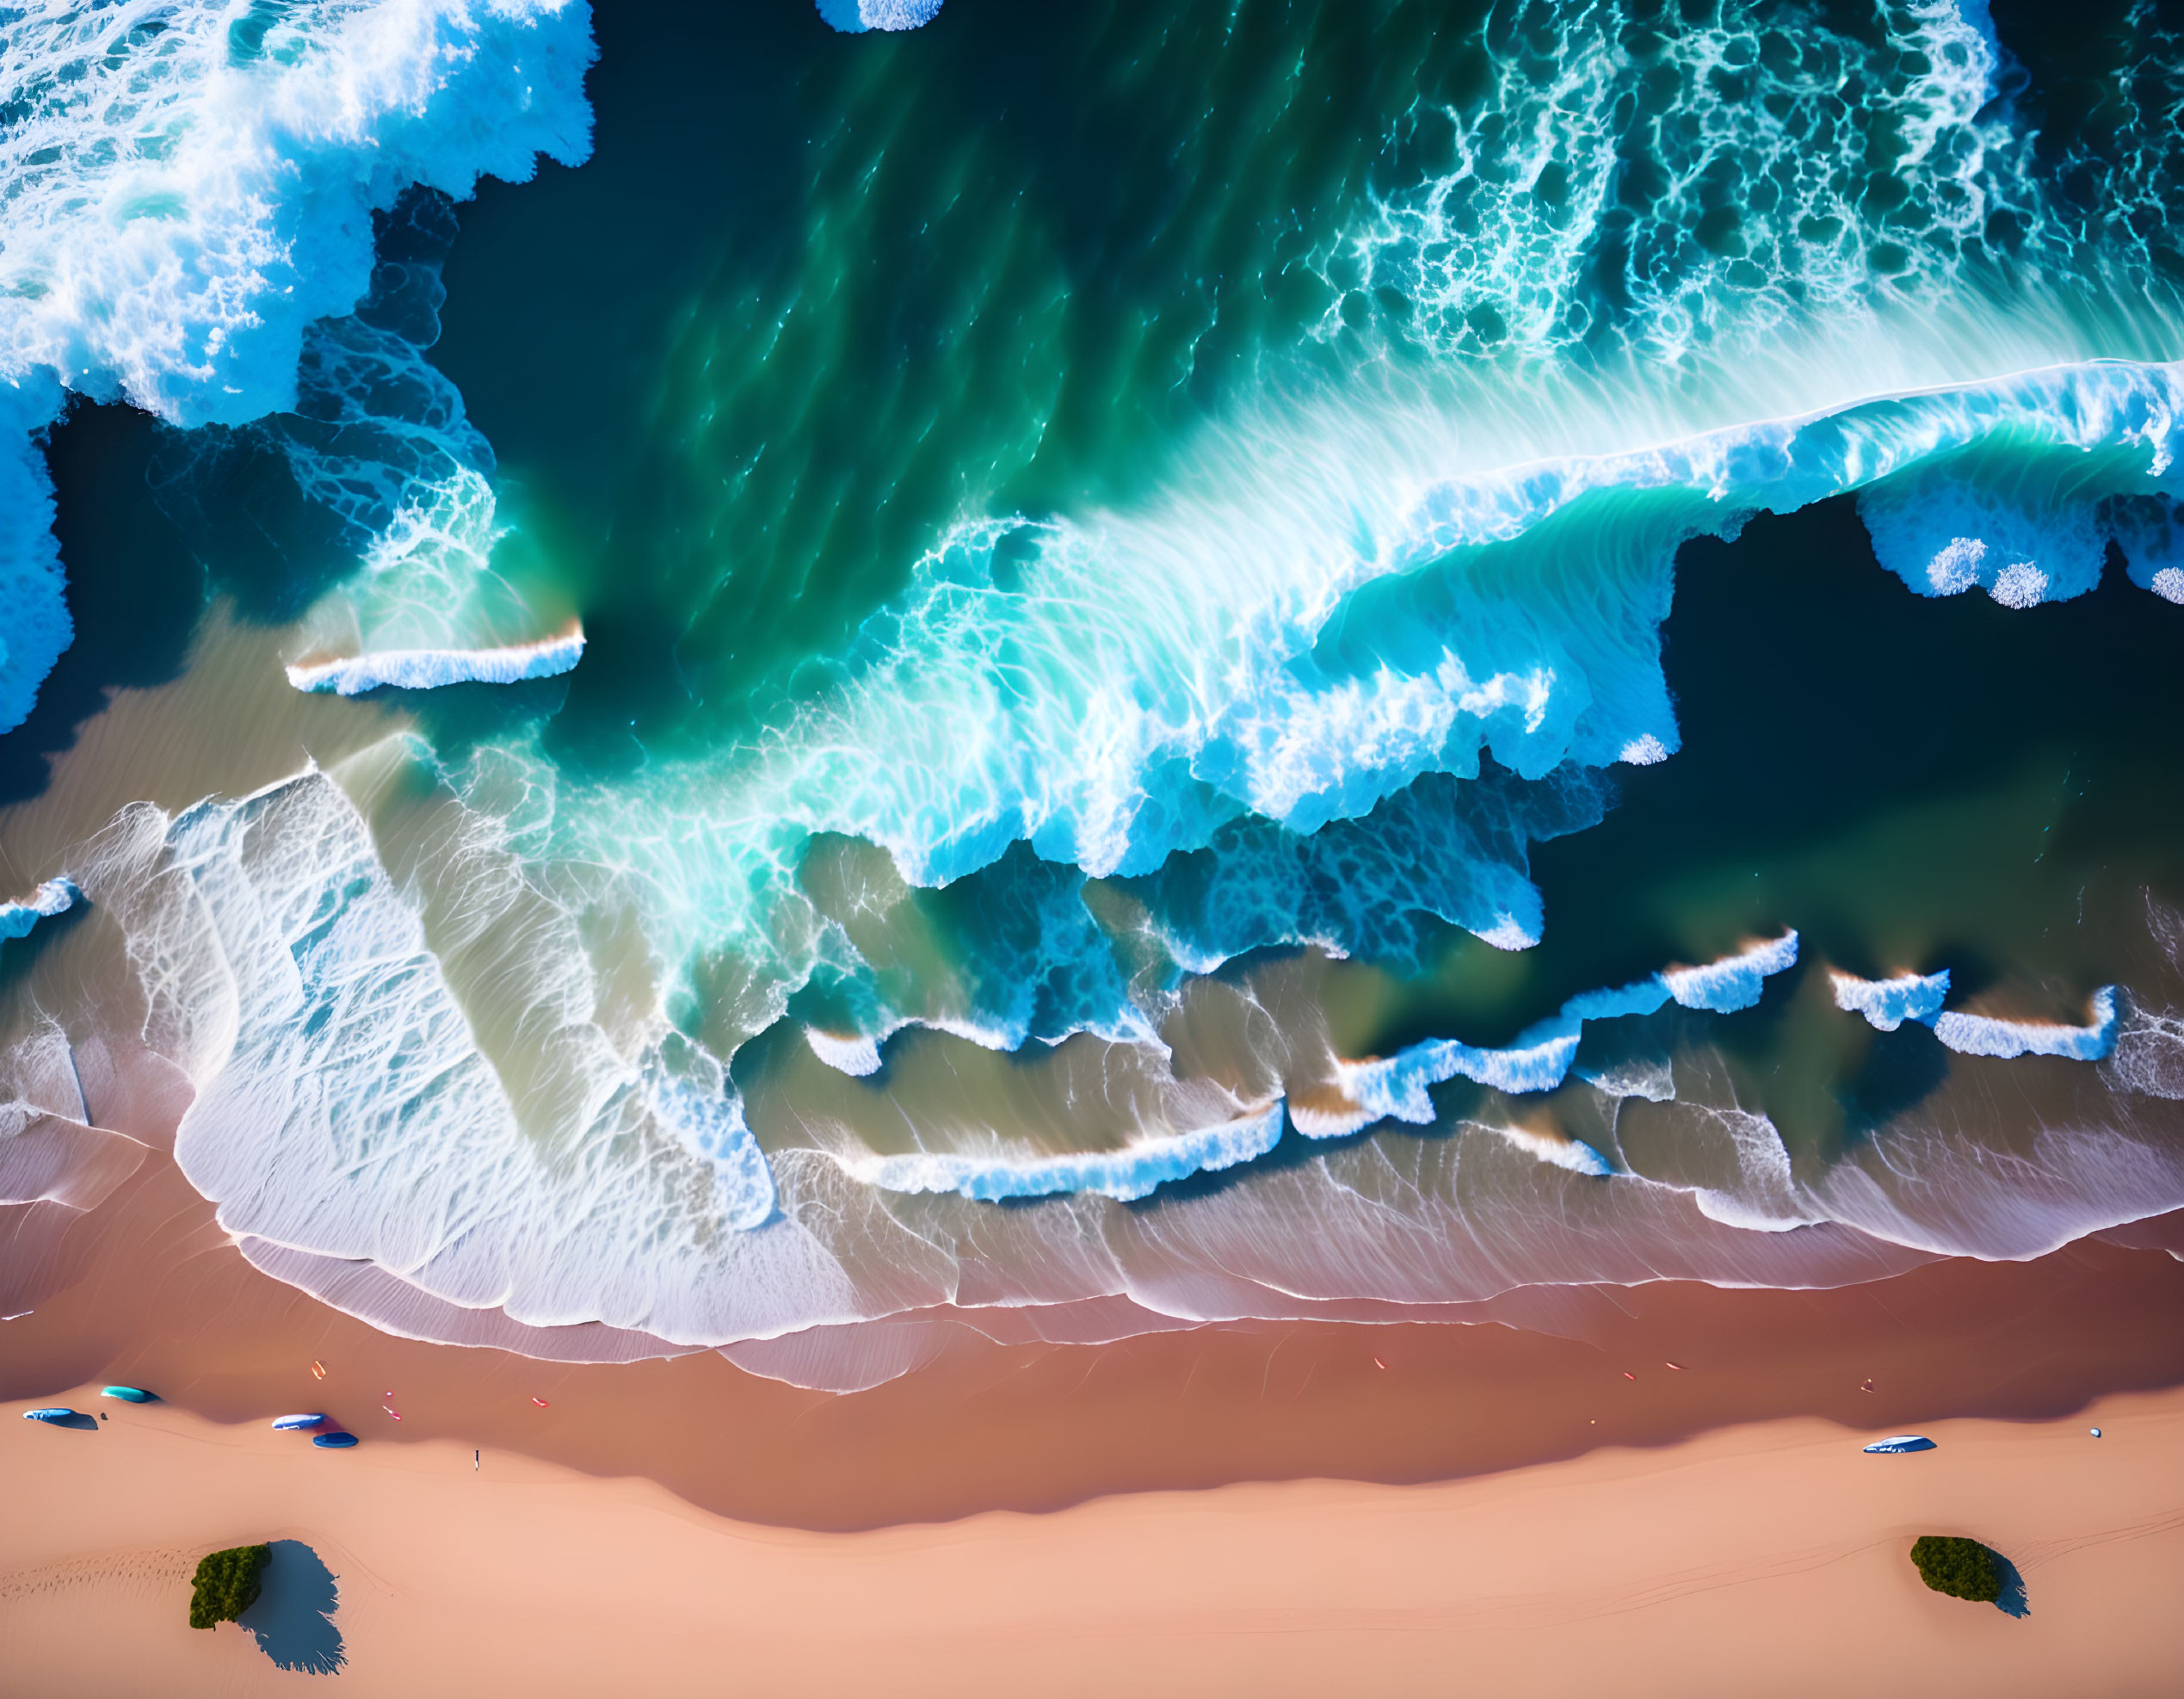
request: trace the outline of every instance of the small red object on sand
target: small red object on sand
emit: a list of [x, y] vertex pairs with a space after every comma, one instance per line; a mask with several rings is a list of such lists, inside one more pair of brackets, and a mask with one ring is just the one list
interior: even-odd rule
[[1630, 1371], [1623, 1371], [1624, 1378], [1630, 1381], [1635, 1381], [1637, 1377], [1634, 1374]]
[[1674, 1362], [1666, 1362], [1663, 1366], [1669, 1369], [1681, 1372], [1685, 1366]]
[[315, 1379], [324, 1380], [326, 1372], [322, 1363], [318, 1360], [314, 1360], [311, 1366]]
[[549, 1407], [548, 1401], [534, 1396], [530, 1400], [537, 1406], [542, 1408]]
[[393, 1419], [399, 1421], [403, 1419], [401, 1414], [389, 1406], [383, 1406], [383, 1410]]
[[1376, 1368], [1385, 1370], [1386, 1364], [1376, 1356], [1373, 1359], [1375, 1364]]

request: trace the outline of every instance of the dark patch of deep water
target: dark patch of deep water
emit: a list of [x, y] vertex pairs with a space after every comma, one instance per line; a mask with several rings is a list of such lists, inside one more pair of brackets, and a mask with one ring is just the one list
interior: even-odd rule
[[[2184, 610], [2129, 585], [2113, 560], [2098, 590], [2073, 601], [2012, 611], [1980, 596], [1920, 598], [1879, 566], [1851, 499], [1838, 497], [1790, 516], [1758, 517], [1732, 542], [1699, 539], [1682, 548], [1663, 647], [1684, 747], [1657, 767], [1617, 769], [1620, 800], [1599, 826], [1538, 844], [1531, 867], [1545, 898], [1548, 927], [1514, 984], [1497, 976], [1499, 1014], [1465, 1030], [1500, 1042], [1579, 990], [1638, 979], [1664, 961], [1732, 948], [1738, 935], [1798, 928], [1806, 952], [1864, 974], [1951, 964], [1961, 994], [2009, 967], [2088, 989], [2103, 977], [2114, 940], [2081, 924], [2088, 887], [2118, 894], [2139, 884], [2184, 899], [2184, 672], [2171, 659], [2184, 639]], [[1439, 971], [1372, 1046], [1382, 1049], [1445, 1029], [1469, 973], [1502, 967], [1475, 939], [1452, 935]], [[1765, 1032], [1757, 1022], [1724, 1024], [1724, 1043]], [[1768, 1009], [1787, 999], [1787, 979], [1770, 988]], [[1930, 952], [1933, 961], [1886, 959]]]
[[122, 406], [78, 404], [51, 433], [45, 456], [56, 486], [58, 538], [76, 636], [41, 688], [35, 709], [22, 725], [0, 738], [0, 804], [34, 795], [46, 785], [48, 757], [70, 747], [82, 722], [103, 708], [112, 689], [157, 684], [178, 674], [206, 596], [206, 575], [180, 534], [155, 505], [146, 479], [157, 429], [149, 417]]
[[596, 157], [575, 172], [548, 165], [532, 185], [484, 184], [447, 268], [446, 335], [434, 351], [580, 588], [591, 646], [550, 738], [558, 757], [602, 769], [740, 737], [817, 679], [949, 522], [969, 515], [1082, 510], [1139, 489], [1172, 443], [1274, 359], [1286, 361], [1338, 299], [1310, 261], [1355, 207], [1385, 138], [1421, 94], [1460, 94], [1483, 81], [1471, 6], [1025, 6], [960, 0], [925, 31], [844, 40], [804, 8], [606, 3], [597, 9]]

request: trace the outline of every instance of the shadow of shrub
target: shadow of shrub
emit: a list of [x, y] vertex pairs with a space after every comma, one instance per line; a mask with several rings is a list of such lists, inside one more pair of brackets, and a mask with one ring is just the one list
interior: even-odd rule
[[257, 1599], [238, 1620], [256, 1638], [258, 1646], [280, 1669], [312, 1673], [335, 1673], [345, 1665], [346, 1654], [341, 1632], [332, 1619], [339, 1605], [336, 1579], [312, 1548], [298, 1541], [283, 1539], [270, 1542], [270, 1557], [260, 1576], [262, 1591]]

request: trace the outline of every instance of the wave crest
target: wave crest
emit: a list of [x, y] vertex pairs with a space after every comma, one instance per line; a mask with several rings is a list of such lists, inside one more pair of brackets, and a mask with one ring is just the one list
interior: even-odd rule
[[[465, 197], [482, 176], [527, 180], [541, 154], [573, 165], [589, 155], [590, 114], [582, 82], [594, 54], [583, 0], [416, 0], [378, 5], [327, 0], [246, 13], [213, 0], [124, 0], [119, 4], [14, 8], [0, 22], [0, 62], [9, 121], [0, 132], [0, 186], [8, 210], [6, 244], [0, 250], [0, 382], [15, 393], [0, 429], [40, 431], [57, 415], [63, 388], [99, 399], [124, 399], [177, 426], [243, 423], [295, 405], [299, 360], [312, 321], [347, 314], [368, 289], [374, 260], [373, 218], [413, 183]], [[0, 584], [19, 636], [0, 660], [0, 730], [18, 723], [68, 635], [46, 484], [15, 447], [1, 449]]]

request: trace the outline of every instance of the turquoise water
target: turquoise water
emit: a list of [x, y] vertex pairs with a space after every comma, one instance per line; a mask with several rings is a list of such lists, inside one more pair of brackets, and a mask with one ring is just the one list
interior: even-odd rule
[[[361, 1262], [390, 1276], [363, 1310], [402, 1330], [466, 1338], [481, 1313], [735, 1344], [952, 1302], [1070, 1337], [1234, 1314], [1371, 1313], [1576, 1279], [1835, 1282], [1940, 1251], [2015, 1257], [2184, 1202], [2175, 641], [2183, 624], [2175, 123], [2184, 49], [2162, 9], [1905, 5], [1006, 4], [953, 0], [921, 28], [843, 34], [804, 8], [541, 4], [484, 18], [451, 3], [406, 35], [370, 6], [104, 14], [26, 13], [8, 164], [13, 392], [28, 428], [77, 390], [80, 406], [23, 476], [52, 480], [78, 637], [2, 752], [17, 795], [108, 685], [175, 672], [201, 608], [272, 628], [298, 688], [362, 688], [357, 746], [287, 788], [107, 831], [70, 862], [146, 1001], [145, 1041], [197, 1081], [183, 1168], [299, 1284]], [[28, 522], [11, 560], [42, 621], [5, 664], [24, 693], [54, 627], [52, 544]], [[256, 201], [188, 170], [194, 145], [247, 133], [287, 162]], [[380, 132], [373, 175], [343, 171], [360, 139], [281, 102], [332, 84]], [[1881, 1031], [1842, 1000], [1947, 971], [1922, 1016]], [[161, 133], [65, 94], [89, 76], [162, 115]], [[128, 209], [126, 241], [82, 222], [70, 185]], [[106, 295], [86, 330], [60, 318], [52, 279]], [[270, 254], [318, 256], [301, 306]], [[84, 591], [144, 582], [134, 621]]]

